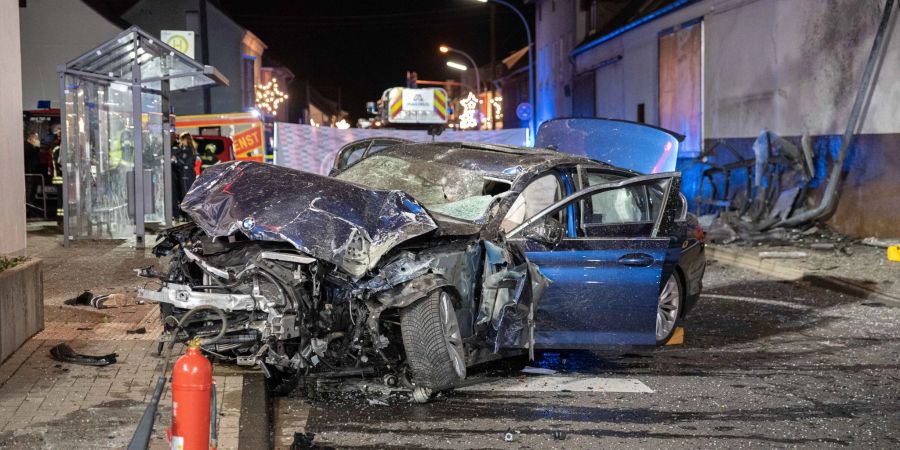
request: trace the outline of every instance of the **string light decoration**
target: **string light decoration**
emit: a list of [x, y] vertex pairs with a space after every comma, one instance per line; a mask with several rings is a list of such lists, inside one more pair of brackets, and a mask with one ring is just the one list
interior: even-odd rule
[[288, 95], [280, 90], [277, 81], [274, 79], [263, 85], [256, 85], [256, 103], [258, 108], [266, 114], [275, 115], [281, 103], [288, 99]]
[[479, 104], [479, 100], [474, 93], [470, 92], [467, 97], [460, 101], [461, 106], [463, 107], [463, 111], [459, 117], [459, 127], [462, 129], [471, 129], [477, 127], [478, 123], [477, 116], [477, 112]]
[[491, 104], [493, 112], [493, 116], [494, 121], [502, 121], [503, 117], [503, 96], [496, 96], [491, 99]]

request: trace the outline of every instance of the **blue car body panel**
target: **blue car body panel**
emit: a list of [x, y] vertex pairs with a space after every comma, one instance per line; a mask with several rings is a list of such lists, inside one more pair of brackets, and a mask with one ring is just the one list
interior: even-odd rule
[[[582, 348], [602, 346], [639, 345], [655, 345], [655, 317], [660, 286], [669, 258], [668, 239], [629, 240], [625, 239], [565, 239], [553, 250], [536, 249], [529, 242], [525, 255], [550, 282], [536, 306], [535, 315], [535, 346], [547, 348]], [[626, 266], [619, 263], [619, 258], [636, 253], [648, 255], [654, 260], [650, 265], [643, 267]]]

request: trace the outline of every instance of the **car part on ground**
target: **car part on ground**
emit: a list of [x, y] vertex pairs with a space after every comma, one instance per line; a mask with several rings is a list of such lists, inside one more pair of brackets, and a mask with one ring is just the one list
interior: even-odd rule
[[118, 355], [115, 353], [99, 356], [86, 355], [77, 353], [66, 343], [60, 343], [50, 349], [50, 354], [53, 359], [62, 362], [82, 365], [97, 366], [106, 366], [116, 363]]

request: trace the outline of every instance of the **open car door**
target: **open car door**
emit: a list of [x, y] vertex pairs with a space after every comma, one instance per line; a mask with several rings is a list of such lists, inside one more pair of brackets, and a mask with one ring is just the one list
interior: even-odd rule
[[[677, 262], [680, 248], [670, 248], [669, 232], [680, 211], [679, 195], [680, 173], [663, 173], [635, 177], [585, 188], [551, 205], [508, 233], [507, 242], [518, 247], [527, 259], [550, 283], [534, 303], [534, 347], [539, 348], [587, 348], [656, 345], [656, 320], [659, 295], [665, 281]], [[558, 212], [575, 204], [579, 211], [575, 235], [557, 220]]]
[[561, 152], [585, 157], [644, 174], [653, 174], [674, 171], [678, 156], [679, 146], [685, 137], [670, 131], [646, 124], [614, 119], [588, 118], [551, 119], [542, 123], [536, 135], [535, 147], [553, 148]]

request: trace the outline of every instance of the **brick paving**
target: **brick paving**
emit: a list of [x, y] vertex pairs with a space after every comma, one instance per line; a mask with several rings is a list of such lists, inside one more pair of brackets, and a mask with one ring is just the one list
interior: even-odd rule
[[[46, 265], [45, 289], [54, 293], [52, 299], [45, 302], [47, 320], [44, 330], [27, 342], [0, 366], [0, 449], [71, 449], [122, 448], [127, 445], [152, 393], [163, 361], [156, 355], [157, 341], [162, 329], [156, 305], [135, 305], [133, 272], [121, 268], [155, 262], [148, 252], [127, 248], [127, 244], [102, 242], [83, 247], [85, 255], [102, 260], [103, 265], [113, 268], [105, 272], [95, 259], [88, 269], [67, 264], [66, 260], [86, 260], [76, 249], [63, 249], [53, 237], [29, 235], [29, 251], [50, 262]], [[214, 371], [218, 397], [219, 449], [237, 448], [243, 377], [227, 367], [215, 366]], [[104, 293], [123, 293], [131, 299], [123, 306], [99, 311], [89, 307], [61, 306], [62, 298], [86, 288], [79, 281], [88, 280], [90, 289]], [[117, 363], [104, 367], [83, 366], [58, 362], [50, 358], [49, 349], [61, 342], [66, 342], [78, 353], [101, 355], [114, 352], [119, 355]], [[171, 391], [167, 388], [160, 406], [151, 449], [167, 449], [165, 430], [170, 423]], [[126, 332], [141, 327], [147, 329], [145, 334], [130, 334]]]

